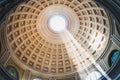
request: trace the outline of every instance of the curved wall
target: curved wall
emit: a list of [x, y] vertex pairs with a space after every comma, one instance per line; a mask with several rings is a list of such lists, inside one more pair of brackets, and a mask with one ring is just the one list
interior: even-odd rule
[[[112, 32], [110, 35], [110, 39], [109, 44], [108, 44], [106, 49], [101, 56], [97, 61], [101, 67], [112, 79], [117, 79], [115, 80], [119, 79], [120, 75], [119, 77], [120, 68], [119, 70], [120, 65], [117, 63], [120, 63], [120, 56], [115, 63], [115, 65], [111, 66], [109, 66], [108, 61], [109, 56], [112, 50], [116, 50], [114, 49], [120, 50], [120, 39], [119, 35], [120, 31], [120, 26], [119, 28], [120, 21], [118, 16], [120, 16], [120, 9], [119, 5], [120, 5], [116, 0], [115, 1], [111, 1], [107, 0], [104, 2], [101, 0], [95, 0], [96, 3], [102, 5], [109, 14], [109, 19], [113, 19], [109, 21], [111, 21], [111, 29], [114, 29], [110, 32]], [[4, 66], [5, 67], [10, 64], [16, 67], [19, 72], [20, 80], [24, 80], [22, 79], [28, 80], [32, 80], [37, 77], [42, 77], [40, 78], [44, 77], [40, 75], [36, 75], [30, 71], [26, 69], [19, 67], [19, 65], [14, 61], [13, 60], [10, 55], [10, 53], [8, 49], [5, 44], [6, 44], [4, 40], [3, 40], [5, 37], [6, 36], [1, 33], [0, 33], [1, 35], [0, 40], [1, 38], [1, 49], [2, 47], [0, 54], [1, 55], [0, 58], [0, 64]], [[10, 8], [15, 7], [13, 6], [17, 5], [23, 1], [21, 0], [15, 0], [15, 1], [13, 0], [11, 3], [10, 1], [6, 1], [6, 4], [2, 4], [2, 7], [0, 7], [2, 12], [2, 14], [0, 14], [0, 19], [1, 23], [0, 32], [5, 32], [4, 31], [4, 29], [5, 25], [3, 28], [3, 25], [6, 24], [2, 22], [5, 20], [5, 19], [7, 15], [8, 14], [4, 14], [8, 12], [9, 12]], [[80, 79], [78, 74], [73, 74], [73, 75], [61, 78], [57, 78], [57, 80], [68, 80], [66, 79], [71, 80], [69, 79], [74, 80], [78, 80]], [[7, 8], [9, 7], [7, 6], [10, 6], [10, 3], [12, 7]], [[13, 5], [12, 2], [16, 2]], [[46, 80], [48, 79], [47, 77]], [[103, 80], [105, 79], [104, 77]], [[1, 69], [3, 69], [2, 67]], [[82, 75], [81, 73], [80, 75]], [[6, 11], [3, 11], [4, 10]], [[119, 14], [116, 14], [117, 13]]]

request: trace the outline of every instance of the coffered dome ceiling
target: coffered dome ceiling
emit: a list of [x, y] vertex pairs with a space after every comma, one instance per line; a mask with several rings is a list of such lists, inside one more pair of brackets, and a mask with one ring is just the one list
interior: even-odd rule
[[[42, 75], [57, 76], [64, 75], [68, 75], [76, 72], [77, 71], [82, 71], [86, 68], [92, 65], [91, 59], [97, 60], [103, 52], [107, 44], [108, 39], [110, 30], [109, 29], [109, 24], [108, 17], [104, 9], [102, 8], [92, 0], [28, 0], [27, 2], [23, 3], [16, 8], [15, 10], [10, 13], [7, 19], [6, 32], [7, 41], [10, 51], [12, 57], [15, 61], [17, 63], [34, 72]], [[55, 29], [55, 28], [57, 24], [58, 28]], [[59, 29], [62, 28], [62, 30]]]

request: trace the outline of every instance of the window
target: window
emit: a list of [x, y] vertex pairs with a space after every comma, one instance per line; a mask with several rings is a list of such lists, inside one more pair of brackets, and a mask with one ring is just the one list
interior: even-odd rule
[[102, 74], [96, 71], [91, 72], [87, 77], [86, 80], [99, 80], [102, 75], [100, 75]]
[[11, 66], [7, 66], [6, 69], [9, 74], [15, 78], [17, 79], [15, 80], [19, 80], [18, 73], [17, 69], [15, 67]]
[[110, 55], [109, 60], [109, 64], [110, 66], [114, 64], [120, 54], [120, 51], [118, 50], [113, 50]]

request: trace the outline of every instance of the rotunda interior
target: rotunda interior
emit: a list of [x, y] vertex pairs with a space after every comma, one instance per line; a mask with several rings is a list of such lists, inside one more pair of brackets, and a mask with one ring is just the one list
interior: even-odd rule
[[[117, 61], [119, 57], [120, 51], [119, 52], [120, 47], [119, 43], [120, 39], [119, 36], [119, 32], [115, 24], [116, 24], [112, 17], [110, 15], [109, 11], [95, 0], [39, 0], [23, 0], [23, 2], [19, 4], [10, 10], [5, 18], [1, 23], [0, 27], [0, 31], [1, 38], [0, 36], [1, 51], [0, 55], [4, 54], [7, 55], [0, 58], [0, 62], [6, 69], [10, 75], [18, 80], [100, 80], [113, 80], [107, 73], [111, 68], [113, 64], [117, 65]], [[101, 79], [103, 75], [105, 79]], [[109, 60], [110, 54], [112, 57]], [[111, 50], [114, 54], [112, 55]], [[108, 60], [111, 61], [112, 62], [108, 62]]]

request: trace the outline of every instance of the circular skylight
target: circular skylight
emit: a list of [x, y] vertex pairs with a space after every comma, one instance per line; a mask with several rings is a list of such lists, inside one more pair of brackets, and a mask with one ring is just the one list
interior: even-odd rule
[[54, 15], [49, 18], [48, 25], [49, 29], [53, 32], [58, 33], [65, 31], [66, 29], [67, 24], [66, 19], [63, 15], [55, 14], [57, 15]]

